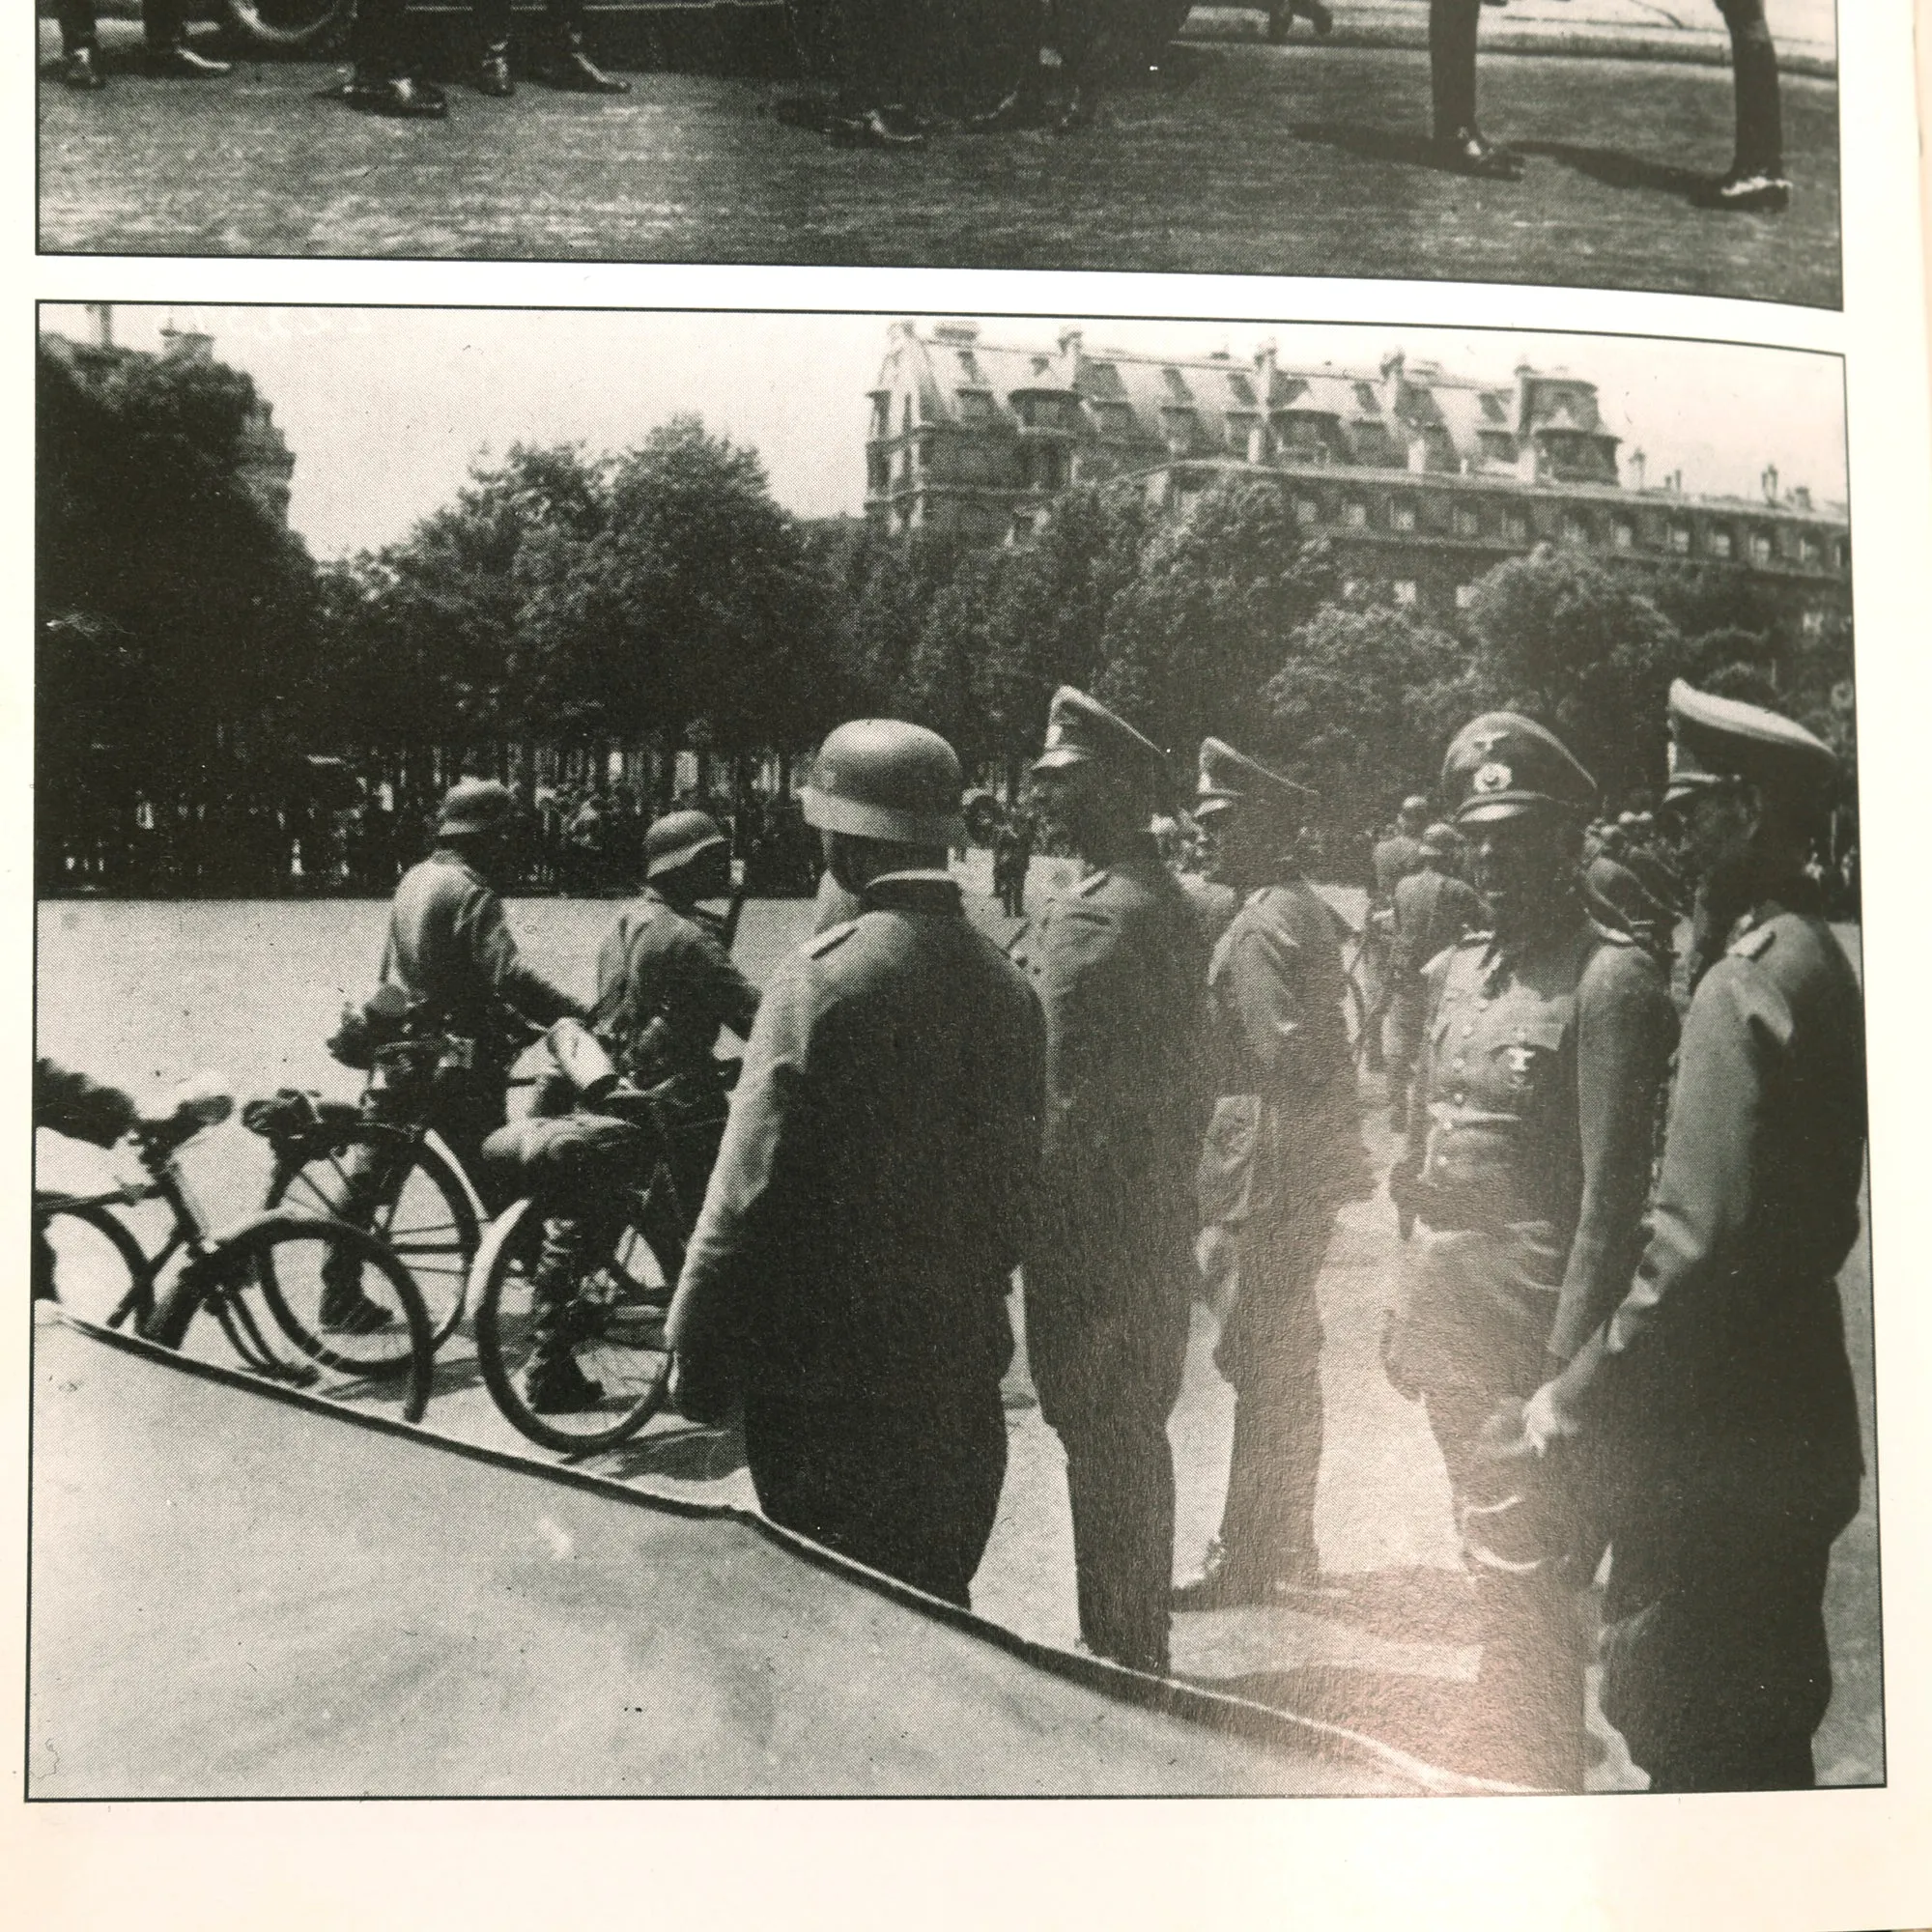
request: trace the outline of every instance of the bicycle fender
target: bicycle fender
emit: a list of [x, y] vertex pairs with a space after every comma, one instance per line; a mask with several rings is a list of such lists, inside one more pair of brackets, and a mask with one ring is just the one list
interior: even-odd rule
[[482, 1285], [495, 1265], [499, 1252], [517, 1234], [535, 1208], [534, 1197], [525, 1196], [516, 1201], [486, 1227], [465, 1285], [464, 1296], [466, 1314], [472, 1319], [479, 1300]]

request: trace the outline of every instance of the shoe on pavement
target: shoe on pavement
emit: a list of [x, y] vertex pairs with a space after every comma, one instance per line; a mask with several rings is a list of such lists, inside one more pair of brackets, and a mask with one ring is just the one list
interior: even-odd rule
[[628, 94], [632, 89], [629, 81], [606, 72], [593, 63], [581, 46], [566, 45], [554, 55], [543, 75], [547, 84], [559, 90], [592, 94], [617, 96]]
[[89, 45], [75, 48], [66, 54], [62, 64], [60, 77], [63, 85], [76, 91], [101, 91], [107, 83], [99, 67], [96, 48]]
[[533, 1413], [554, 1414], [582, 1412], [595, 1407], [603, 1396], [601, 1384], [584, 1375], [572, 1355], [565, 1351], [531, 1366], [525, 1376], [524, 1394]]
[[1170, 1607], [1177, 1612], [1208, 1611], [1264, 1603], [1271, 1594], [1267, 1581], [1233, 1562], [1225, 1546], [1217, 1537], [1209, 1545], [1200, 1573], [1174, 1586], [1170, 1598]]
[[380, 78], [354, 77], [335, 92], [335, 98], [357, 110], [394, 118], [440, 119], [447, 116], [448, 102], [442, 90], [429, 82], [408, 75]]
[[150, 46], [146, 52], [147, 71], [156, 75], [189, 78], [212, 78], [229, 75], [233, 71], [233, 64], [197, 53], [183, 42], [172, 45]]
[[1042, 125], [1045, 119], [1044, 105], [1037, 91], [1017, 87], [990, 110], [971, 117], [966, 124], [966, 130], [975, 133], [988, 133], [1034, 128]]
[[831, 146], [900, 151], [923, 149], [925, 136], [887, 118], [899, 110], [871, 108], [855, 117], [833, 118], [827, 125], [827, 140]]
[[477, 92], [488, 98], [506, 99], [514, 95], [515, 85], [506, 48], [486, 49], [479, 62], [475, 83]]
[[1320, 0], [1307, 0], [1305, 14], [1318, 37], [1325, 38], [1331, 35], [1334, 27], [1334, 16], [1330, 9]]
[[390, 1312], [362, 1294], [359, 1287], [343, 1289], [326, 1287], [320, 1309], [320, 1323], [325, 1332], [356, 1336], [374, 1333], [389, 1325], [394, 1319]]
[[[1439, 164], [1453, 172], [1480, 179], [1516, 181], [1521, 177], [1524, 165], [1522, 157], [1514, 151], [1490, 141], [1473, 128], [1464, 128], [1446, 137], [1438, 136], [1433, 146]], [[1378, 1063], [1379, 1056], [1372, 1056], [1372, 1061]]]
[[1699, 199], [1702, 205], [1732, 212], [1781, 213], [1788, 207], [1791, 193], [1790, 181], [1767, 170], [1745, 170], [1736, 167], [1711, 185]]

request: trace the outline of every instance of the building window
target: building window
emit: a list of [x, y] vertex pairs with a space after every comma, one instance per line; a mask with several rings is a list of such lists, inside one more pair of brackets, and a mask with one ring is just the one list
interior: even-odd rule
[[1822, 635], [1825, 627], [1825, 613], [1821, 609], [1813, 608], [1805, 610], [1802, 618], [1802, 631], [1806, 638], [1815, 639]]
[[901, 414], [901, 434], [910, 433], [913, 421], [913, 402], [910, 393], [903, 399]]
[[1759, 566], [1769, 566], [1774, 560], [1774, 547], [1772, 537], [1767, 533], [1760, 531], [1752, 533], [1749, 540], [1749, 550], [1752, 562]]
[[890, 397], [884, 393], [873, 398], [871, 434], [875, 439], [887, 437], [890, 430]]
[[1477, 586], [1472, 582], [1457, 584], [1455, 592], [1455, 606], [1460, 611], [1466, 611], [1475, 603]]
[[1479, 537], [1482, 532], [1482, 517], [1479, 509], [1475, 505], [1463, 504], [1457, 506], [1454, 513], [1454, 527], [1457, 535], [1465, 538]]
[[995, 419], [996, 412], [992, 397], [983, 391], [964, 389], [957, 392], [960, 419], [970, 423], [985, 423]]
[[1635, 546], [1635, 529], [1632, 523], [1624, 519], [1617, 519], [1612, 526], [1612, 536], [1613, 546], [1617, 551], [1626, 552], [1634, 550]]
[[1414, 580], [1397, 580], [1392, 586], [1395, 602], [1399, 607], [1411, 608], [1415, 606], [1418, 600], [1418, 585]]
[[1832, 563], [1834, 570], [1842, 574], [1848, 568], [1848, 547], [1843, 541], [1833, 544], [1832, 553]]
[[1672, 553], [1678, 554], [1689, 554], [1691, 547], [1691, 532], [1689, 526], [1681, 523], [1670, 525], [1668, 535], [1669, 547]]
[[1100, 432], [1108, 437], [1123, 437], [1131, 434], [1133, 429], [1133, 416], [1131, 407], [1121, 404], [1099, 405], [1096, 411]]
[[1035, 517], [1030, 513], [1023, 512], [1015, 515], [1012, 520], [1012, 534], [1015, 540], [1024, 540], [1033, 534], [1035, 527]]
[[1308, 497], [1297, 497], [1293, 502], [1293, 513], [1296, 523], [1305, 526], [1311, 526], [1320, 522], [1320, 506], [1317, 500]]
[[1816, 565], [1819, 560], [1819, 546], [1816, 538], [1807, 533], [1800, 536], [1798, 543], [1798, 555], [1800, 562], [1807, 566]]
[[1583, 546], [1589, 543], [1591, 533], [1587, 522], [1580, 516], [1571, 513], [1564, 516], [1560, 526], [1562, 541], [1572, 546]]
[[1413, 499], [1399, 497], [1392, 500], [1390, 508], [1390, 527], [1396, 531], [1406, 532], [1415, 530], [1417, 521], [1415, 504]]
[[1514, 544], [1526, 544], [1529, 539], [1529, 524], [1526, 515], [1520, 512], [1508, 512], [1503, 519], [1504, 535], [1507, 542]]
[[1720, 559], [1730, 559], [1734, 554], [1734, 544], [1732, 531], [1725, 527], [1714, 527], [1707, 532], [1710, 554]]
[[867, 464], [868, 488], [874, 492], [885, 492], [889, 487], [891, 478], [889, 460], [882, 452], [875, 452], [868, 455]]
[[1037, 450], [1038, 487], [1046, 491], [1056, 491], [1064, 487], [1065, 480], [1065, 452], [1057, 446], [1048, 445]]
[[1348, 527], [1356, 529], [1365, 528], [1369, 523], [1367, 504], [1359, 500], [1351, 500], [1345, 505], [1344, 514], [1344, 522]]

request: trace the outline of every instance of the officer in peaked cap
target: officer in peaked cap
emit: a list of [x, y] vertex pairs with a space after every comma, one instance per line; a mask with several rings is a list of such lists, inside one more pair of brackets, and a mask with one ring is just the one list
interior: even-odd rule
[[1655, 1114], [1675, 1036], [1675, 1009], [1629, 936], [1593, 923], [1583, 907], [1577, 871], [1582, 825], [1596, 807], [1589, 774], [1550, 731], [1521, 715], [1496, 711], [1472, 720], [1449, 745], [1441, 788], [1472, 848], [1476, 887], [1488, 902], [1488, 922], [1428, 963], [1424, 1042], [1406, 1112], [1407, 1137], [1389, 1182], [1400, 1210], [1414, 1217], [1384, 1356], [1394, 1386], [1422, 1401], [1442, 1457], [1483, 1618], [1481, 1725], [1461, 1754], [1488, 1774], [1545, 1789], [1580, 1789], [1583, 1767], [1583, 1671], [1570, 1575], [1555, 1560], [1516, 1562], [1498, 1545], [1494, 1480], [1479, 1450], [1484, 1426], [1502, 1403], [1524, 1398], [1620, 1297], [1637, 1249], [1655, 1138]]
[[1142, 1670], [1165, 1670], [1173, 1567], [1174, 1476], [1165, 1422], [1179, 1390], [1195, 1265], [1193, 1181], [1209, 1097], [1201, 1061], [1206, 952], [1188, 900], [1161, 860], [1148, 821], [1171, 789], [1166, 759], [1152, 743], [1086, 695], [1066, 687], [1056, 693], [1034, 780], [1041, 813], [1078, 856], [1084, 874], [1020, 930], [1011, 951], [1040, 996], [1046, 1018], [1046, 1110], [1041, 1214], [1024, 1271], [1029, 1359], [1045, 1419], [1059, 1432], [1066, 1458], [1082, 1637], [1094, 1652]]
[[1201, 745], [1195, 815], [1208, 837], [1211, 876], [1235, 890], [1239, 908], [1213, 950], [1208, 972], [1208, 1058], [1217, 1097], [1198, 1179], [1204, 1223], [1234, 1228], [1239, 1284], [1224, 1318], [1214, 1360], [1236, 1397], [1228, 1489], [1220, 1528], [1199, 1575], [1176, 1587], [1172, 1606], [1188, 1611], [1257, 1603], [1320, 1578], [1313, 1515], [1323, 1434], [1319, 1366], [1322, 1336], [1315, 1288], [1340, 1202], [1372, 1192], [1346, 1019], [1340, 927], [1332, 910], [1300, 873], [1293, 851], [1313, 794], [1212, 737]]
[[1488, 923], [1481, 899], [1458, 871], [1464, 848], [1461, 836], [1448, 823], [1436, 822], [1427, 827], [1420, 840], [1421, 867], [1397, 883], [1392, 910], [1394, 926], [1389, 952], [1388, 1094], [1391, 1122], [1397, 1132], [1406, 1130], [1409, 1090], [1422, 1038], [1428, 997], [1424, 972], [1430, 961], [1467, 933]]
[[677, 1366], [672, 1397], [688, 1415], [715, 1420], [742, 1391], [748, 1463], [762, 1507], [773, 1520], [934, 1595], [963, 1605], [995, 1519], [1008, 1452], [1000, 1381], [1014, 1350], [1006, 1300], [1037, 1179], [1044, 1045], [1039, 1008], [1024, 977], [967, 921], [947, 856], [959, 832], [960, 767], [952, 748], [937, 734], [896, 720], [859, 720], [837, 728], [822, 748], [802, 802], [857, 916], [813, 936], [779, 966], [760, 1004], [717, 1164], [668, 1321]]
[[1699, 692], [1679, 681], [1668, 696], [1671, 758], [1664, 817], [1676, 822], [1707, 920], [1726, 943], [1696, 987], [1686, 1018], [1648, 1243], [1620, 1304], [1596, 1324], [1562, 1374], [1529, 1400], [1518, 1443], [1547, 1492], [1583, 1494], [1611, 1519], [1603, 1706], [1658, 1791], [1797, 1788], [1813, 1783], [1811, 1737], [1829, 1703], [1833, 1679], [1821, 1606], [1831, 1544], [1859, 1510], [1862, 1468], [1857, 1406], [1835, 1278], [1857, 1236], [1867, 1117], [1860, 987], [1804, 867], [1838, 772], [1833, 753], [1801, 724], [1766, 709]]

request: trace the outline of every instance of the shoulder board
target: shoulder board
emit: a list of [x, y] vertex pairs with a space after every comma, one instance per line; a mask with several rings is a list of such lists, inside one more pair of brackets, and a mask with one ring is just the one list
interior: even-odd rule
[[1730, 954], [1752, 958], [1760, 957], [1774, 944], [1776, 937], [1775, 925], [1768, 923], [1752, 928], [1741, 936], [1726, 949]]
[[805, 950], [808, 956], [816, 958], [824, 956], [849, 938], [856, 929], [857, 921], [847, 921], [837, 924], [814, 936], [806, 943]]
[[1074, 896], [1090, 896], [1096, 892], [1112, 878], [1111, 868], [1101, 868], [1077, 884], [1072, 890]]
[[1591, 918], [1589, 923], [1597, 942], [1624, 947], [1634, 947], [1637, 943], [1633, 934]]
[[1464, 933], [1449, 950], [1457, 951], [1487, 947], [1492, 943], [1494, 938], [1493, 929], [1475, 929]]

